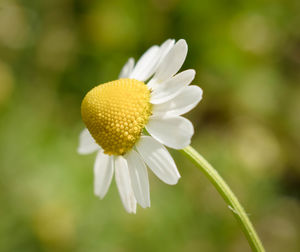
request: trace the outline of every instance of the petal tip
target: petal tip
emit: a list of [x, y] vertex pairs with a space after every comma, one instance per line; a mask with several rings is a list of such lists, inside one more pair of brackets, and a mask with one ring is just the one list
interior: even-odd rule
[[194, 69], [189, 69], [189, 71], [193, 74], [191, 75], [195, 76], [196, 72]]
[[166, 184], [171, 185], [176, 185], [181, 177], [180, 174], [177, 178], [171, 181], [165, 182]]
[[176, 44], [180, 45], [187, 49], [188, 47], [187, 43], [185, 39], [182, 39], [178, 40]]
[[77, 153], [81, 155], [83, 155], [90, 154], [86, 152], [82, 147], [78, 147], [77, 149]]

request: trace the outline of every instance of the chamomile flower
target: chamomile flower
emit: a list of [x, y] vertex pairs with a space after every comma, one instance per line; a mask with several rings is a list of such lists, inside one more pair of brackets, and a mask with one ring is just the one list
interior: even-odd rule
[[181, 115], [189, 111], [196, 106], [202, 97], [202, 90], [197, 86], [189, 85], [194, 78], [195, 70], [187, 70], [177, 73], [183, 64], [186, 57], [188, 48], [185, 40], [180, 39], [176, 44], [174, 40], [169, 39], [160, 46], [153, 46], [145, 52], [143, 56], [134, 65], [134, 59], [130, 58], [121, 71], [119, 79], [95, 87], [87, 93], [82, 102], [81, 109], [82, 118], [87, 128], [80, 133], [78, 152], [83, 155], [98, 151], [94, 166], [94, 193], [101, 198], [105, 196], [111, 183], [114, 174], [118, 190], [125, 209], [130, 213], [135, 213], [137, 203], [144, 208], [150, 207], [150, 198], [148, 174], [147, 166], [159, 179], [168, 184], [173, 185], [177, 183], [180, 176], [175, 163], [165, 146], [176, 149], [181, 149], [189, 145], [194, 131], [192, 123]]

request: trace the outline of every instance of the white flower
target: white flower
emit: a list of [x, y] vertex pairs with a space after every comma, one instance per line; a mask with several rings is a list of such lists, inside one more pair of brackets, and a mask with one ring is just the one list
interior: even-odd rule
[[87, 154], [98, 151], [94, 167], [94, 193], [101, 198], [105, 196], [111, 183], [114, 174], [120, 196], [126, 211], [130, 213], [136, 213], [136, 203], [140, 204], [143, 208], [150, 207], [150, 198], [147, 166], [151, 169], [157, 177], [167, 184], [173, 185], [177, 183], [180, 176], [175, 163], [165, 146], [176, 149], [181, 149], [189, 145], [194, 131], [192, 123], [181, 115], [189, 111], [196, 106], [202, 97], [202, 90], [198, 87], [189, 85], [194, 78], [195, 70], [187, 70], [176, 74], [184, 63], [188, 48], [185, 40], [180, 39], [176, 44], [174, 40], [169, 39], [160, 46], [151, 46], [134, 66], [134, 59], [130, 58], [121, 71], [119, 80], [114, 81], [97, 86], [87, 94], [82, 103], [82, 118], [87, 127], [80, 135], [78, 153]]

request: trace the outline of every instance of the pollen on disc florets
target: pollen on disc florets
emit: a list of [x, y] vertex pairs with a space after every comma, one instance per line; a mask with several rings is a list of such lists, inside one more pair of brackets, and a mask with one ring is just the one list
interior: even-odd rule
[[131, 149], [139, 138], [144, 127], [148, 121], [148, 119], [151, 114], [150, 91], [143, 82], [133, 79], [121, 79], [102, 84], [90, 90], [82, 101], [81, 110], [82, 118], [89, 131], [95, 140], [103, 149], [105, 154], [114, 155], [122, 155]]

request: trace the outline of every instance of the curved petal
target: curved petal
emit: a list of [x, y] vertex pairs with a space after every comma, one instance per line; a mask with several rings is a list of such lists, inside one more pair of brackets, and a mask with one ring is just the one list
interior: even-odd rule
[[160, 49], [160, 62], [162, 62], [165, 57], [173, 47], [175, 43], [175, 40], [173, 39], [169, 39], [167, 40], [163, 43], [161, 44]]
[[154, 172], [156, 176], [164, 182], [168, 184], [173, 185], [177, 183], [180, 176], [175, 163], [172, 157], [164, 146], [151, 137], [149, 136], [142, 136], [140, 140], [136, 145], [138, 151], [149, 168]]
[[150, 207], [150, 200], [149, 185], [148, 174], [146, 166], [144, 162], [140, 156], [136, 151], [132, 150], [124, 157], [127, 159], [129, 172], [131, 180], [132, 187], [137, 201], [143, 208]]
[[119, 75], [119, 78], [128, 78], [130, 75], [133, 69], [134, 65], [134, 60], [133, 58], [129, 58], [125, 65], [123, 67]]
[[86, 128], [80, 133], [79, 140], [79, 145], [77, 150], [79, 154], [89, 154], [98, 150], [102, 148], [95, 142], [95, 141], [89, 132], [87, 128]]
[[142, 81], [144, 81], [148, 79], [151, 75], [153, 75], [156, 69], [157, 63], [158, 63], [160, 50], [158, 46], [153, 46], [145, 52], [141, 57], [130, 75], [130, 78], [135, 79]]
[[132, 189], [131, 182], [126, 159], [122, 156], [116, 156], [115, 159], [115, 177], [117, 186], [123, 205], [125, 209], [128, 213], [136, 213], [136, 200]]
[[[163, 61], [165, 57], [173, 47], [175, 43], [175, 40], [173, 39], [167, 39], [162, 45], [161, 43], [160, 49], [160, 53], [159, 51], [160, 56], [159, 57], [159, 61], [157, 65], [157, 69]], [[148, 88], [154, 89], [159, 83], [154, 79], [152, 78], [147, 84]]]
[[181, 116], [167, 117], [152, 116], [146, 126], [147, 131], [149, 132], [151, 136], [161, 143], [169, 147], [176, 149], [181, 149], [189, 145], [191, 141], [191, 138], [194, 132], [193, 126], [191, 122], [187, 119]]
[[197, 86], [188, 86], [183, 89], [179, 94], [172, 99], [164, 103], [154, 105], [153, 108], [152, 112], [154, 116], [160, 116], [164, 115], [175, 116], [181, 115], [188, 112], [194, 108], [199, 102], [202, 98], [202, 96], [203, 92], [201, 88]]
[[112, 178], [113, 176], [114, 166], [113, 157], [105, 154], [104, 155], [103, 151], [99, 151], [96, 157], [96, 160], [94, 166], [94, 193], [102, 199], [106, 194], [111, 183]]
[[175, 74], [176, 74], [183, 64], [186, 57], [188, 48], [187, 44], [185, 40], [181, 39], [175, 44], [169, 52], [164, 58], [153, 78], [161, 82], [171, 77]]
[[173, 98], [181, 92], [185, 87], [191, 83], [195, 76], [195, 71], [191, 69], [182, 72], [178, 74], [166, 81], [154, 87], [153, 86], [153, 91], [151, 95], [151, 103], [154, 104], [158, 104], [163, 103]]

